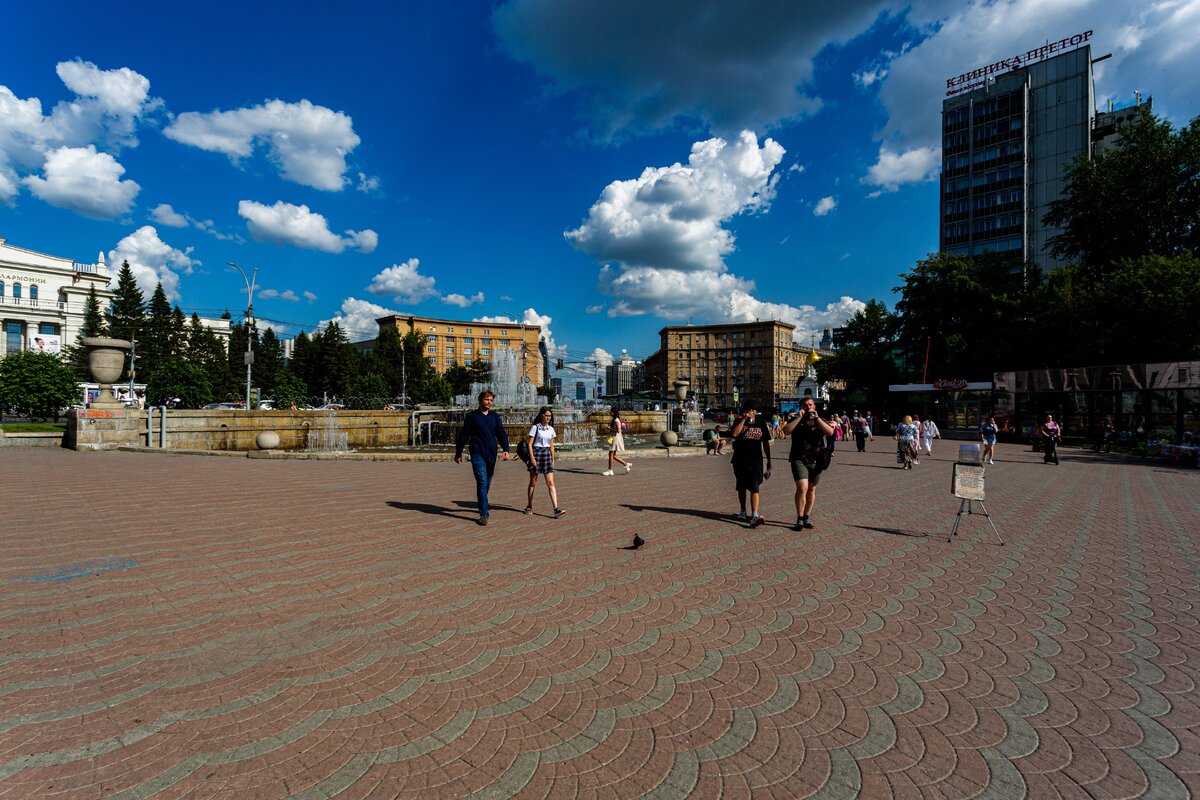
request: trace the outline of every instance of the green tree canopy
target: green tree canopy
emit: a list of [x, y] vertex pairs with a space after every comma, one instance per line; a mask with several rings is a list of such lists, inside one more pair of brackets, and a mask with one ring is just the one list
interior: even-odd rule
[[80, 400], [82, 396], [74, 369], [57, 355], [27, 351], [22, 351], [0, 358], [0, 405], [13, 412], [24, 413], [37, 418], [56, 418], [61, 410]]
[[148, 375], [159, 362], [173, 355], [172, 330], [173, 320], [171, 307], [160, 281], [153, 294], [141, 329], [138, 333], [137, 364], [143, 375]]
[[309, 403], [309, 393], [308, 389], [302, 380], [289, 370], [284, 369], [277, 376], [271, 397], [274, 401], [276, 410], [288, 409], [293, 403], [303, 405]]
[[895, 344], [900, 320], [880, 301], [872, 299], [848, 321], [840, 337], [839, 347], [833, 354], [821, 357], [814, 365], [821, 381], [838, 380], [845, 384], [845, 394], [850, 396], [861, 394], [867, 402], [883, 408], [886, 404], [889, 384], [898, 382], [899, 372]]
[[1051, 249], [1057, 257], [1081, 261], [1092, 275], [1104, 272], [1110, 265], [1148, 255], [1170, 256], [1200, 253], [1200, 116], [1178, 132], [1167, 121], [1155, 117], [1147, 107], [1135, 122], [1121, 128], [1117, 144], [1092, 159], [1082, 155], [1067, 167], [1066, 186], [1060, 199], [1051, 203], [1043, 221], [1049, 225], [1060, 227], [1062, 232], [1051, 239]]
[[181, 358], [167, 358], [156, 364], [147, 383], [146, 395], [149, 401], [156, 404], [168, 398], [179, 397], [184, 407], [197, 408], [213, 401], [213, 392], [207, 376], [202, 368]]
[[115, 295], [106, 316], [108, 330], [111, 337], [116, 339], [129, 340], [136, 338], [136, 332], [142, 331], [145, 315], [145, 304], [143, 295], [137, 284], [128, 261], [124, 261], [118, 272], [117, 286], [114, 291]]

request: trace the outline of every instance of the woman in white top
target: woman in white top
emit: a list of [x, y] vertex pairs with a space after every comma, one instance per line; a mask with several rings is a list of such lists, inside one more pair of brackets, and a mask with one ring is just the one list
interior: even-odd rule
[[554, 441], [556, 434], [552, 425], [553, 415], [551, 408], [544, 405], [539, 411], [527, 435], [531, 457], [529, 467], [530, 479], [528, 487], [528, 501], [524, 513], [530, 516], [533, 512], [533, 502], [538, 474], [544, 474], [551, 501], [554, 509], [553, 515], [556, 519], [565, 513], [565, 509], [559, 507], [554, 479], [553, 463], [555, 456]]
[[614, 475], [613, 467], [614, 461], [622, 464], [625, 468], [626, 473], [631, 472], [631, 463], [618, 455], [625, 450], [623, 435], [626, 426], [620, 416], [619, 408], [613, 407], [611, 411], [612, 416], [609, 427], [612, 434], [610, 441], [610, 447], [608, 455], [608, 468], [600, 474], [607, 476]]

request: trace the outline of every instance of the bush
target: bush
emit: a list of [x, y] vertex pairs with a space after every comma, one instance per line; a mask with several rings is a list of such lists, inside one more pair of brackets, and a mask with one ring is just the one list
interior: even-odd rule
[[78, 386], [73, 368], [57, 355], [24, 351], [0, 359], [0, 404], [10, 410], [38, 418], [57, 418], [61, 410], [82, 399], [82, 391]]

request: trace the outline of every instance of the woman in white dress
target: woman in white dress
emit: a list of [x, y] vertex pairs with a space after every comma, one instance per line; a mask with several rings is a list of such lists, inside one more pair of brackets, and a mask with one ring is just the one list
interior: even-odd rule
[[621, 419], [619, 409], [615, 407], [611, 410], [612, 417], [610, 423], [611, 440], [608, 456], [608, 468], [601, 474], [607, 476], [614, 475], [613, 466], [614, 462], [624, 465], [626, 473], [631, 472], [631, 463], [621, 458], [618, 453], [625, 451], [623, 435], [626, 425]]

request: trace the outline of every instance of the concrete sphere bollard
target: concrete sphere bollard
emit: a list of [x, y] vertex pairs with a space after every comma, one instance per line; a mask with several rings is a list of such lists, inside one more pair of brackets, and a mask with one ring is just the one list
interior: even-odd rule
[[677, 435], [674, 431], [668, 430], [661, 433], [660, 438], [661, 444], [665, 447], [672, 447], [677, 445], [679, 440]]
[[263, 431], [258, 434], [255, 439], [256, 445], [260, 450], [272, 450], [277, 448], [280, 443], [280, 439], [278, 433], [271, 431]]

